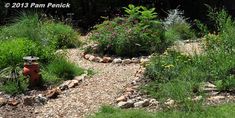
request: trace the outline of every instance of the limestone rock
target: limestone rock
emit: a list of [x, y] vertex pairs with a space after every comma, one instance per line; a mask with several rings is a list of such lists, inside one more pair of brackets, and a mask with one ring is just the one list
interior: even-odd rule
[[122, 59], [120, 58], [115, 58], [113, 61], [113, 63], [122, 63]]
[[13, 106], [17, 106], [20, 102], [19, 101], [15, 99], [10, 99], [12, 100], [9, 100], [7, 104]]
[[88, 54], [87, 53], [84, 57], [85, 59], [89, 59], [92, 55]]
[[100, 57], [95, 57], [94, 61], [97, 62], [101, 63], [102, 61], [103, 63], [103, 59]]
[[133, 63], [140, 63], [140, 60], [137, 58], [132, 58], [131, 61]]
[[170, 99], [168, 99], [165, 103], [165, 105], [172, 106], [174, 106], [175, 102], [174, 100]]
[[78, 86], [79, 82], [78, 80], [71, 80], [71, 81], [68, 86], [70, 88], [74, 88], [72, 87]]
[[134, 103], [134, 107], [147, 107], [150, 103], [148, 99], [143, 100], [145, 101], [141, 101]]
[[123, 101], [127, 101], [127, 97], [125, 96], [121, 96], [117, 98], [116, 101], [119, 102]]
[[106, 63], [112, 62], [112, 58], [110, 57], [105, 57], [107, 56], [103, 57], [103, 61], [101, 62]]
[[45, 96], [48, 98], [55, 99], [53, 98], [57, 98], [57, 97], [60, 93], [61, 92], [57, 89], [51, 89], [53, 90], [48, 90]]
[[91, 55], [90, 56], [88, 60], [91, 61], [95, 61], [95, 56]]
[[61, 91], [66, 90], [70, 88], [68, 87], [71, 82], [72, 81], [66, 81], [64, 82], [59, 86], [60, 90], [63, 90]]
[[2, 106], [6, 104], [7, 103], [7, 99], [0, 97], [0, 106]]
[[129, 108], [134, 107], [134, 101], [130, 100], [126, 101], [128, 102], [124, 102], [122, 101], [118, 103], [118, 107], [123, 108]]

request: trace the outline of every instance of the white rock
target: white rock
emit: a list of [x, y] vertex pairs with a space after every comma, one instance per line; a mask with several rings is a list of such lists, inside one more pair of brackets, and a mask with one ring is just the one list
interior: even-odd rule
[[150, 99], [150, 101], [149, 101], [151, 105], [158, 105], [160, 103], [155, 99]]
[[134, 103], [134, 107], [146, 107], [150, 104], [149, 100], [145, 99], [144, 101], [141, 101]]
[[88, 60], [91, 61], [95, 61], [95, 56], [91, 55], [90, 56]]
[[206, 88], [215, 88], [217, 87], [213, 84], [209, 82], [206, 82], [204, 86]]
[[113, 61], [113, 63], [122, 63], [122, 59], [120, 58], [115, 58]]
[[140, 63], [140, 59], [136, 58], [133, 58], [131, 59], [132, 63]]
[[127, 97], [125, 96], [121, 96], [117, 98], [116, 101], [119, 102], [123, 101], [127, 101]]
[[84, 56], [86, 60], [87, 59], [88, 59], [93, 55], [87, 54]]
[[168, 99], [165, 103], [165, 105], [172, 106], [175, 104], [175, 101], [171, 99]]
[[118, 107], [123, 108], [130, 108], [134, 106], [134, 103], [129, 101], [125, 102], [122, 101], [118, 103]]

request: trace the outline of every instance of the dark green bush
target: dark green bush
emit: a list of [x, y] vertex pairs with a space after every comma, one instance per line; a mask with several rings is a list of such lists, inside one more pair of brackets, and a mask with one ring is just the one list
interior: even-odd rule
[[[57, 79], [53, 77], [56, 76], [58, 78], [60, 78], [64, 80], [67, 80], [72, 79], [76, 76], [78, 76], [84, 73], [84, 70], [82, 68], [78, 67], [74, 64], [70, 62], [63, 58], [59, 58], [54, 60], [46, 67], [46, 71], [53, 76], [51, 78], [56, 81], [57, 81]], [[48, 75], [43, 75], [46, 76]], [[45, 78], [48, 79], [50, 78]]]
[[147, 9], [144, 7], [136, 7], [132, 5], [129, 5], [129, 8], [126, 8], [126, 12], [128, 13], [127, 17], [121, 18], [116, 18], [110, 21], [105, 21], [101, 24], [96, 26], [96, 30], [94, 30], [92, 34], [91, 39], [98, 43], [99, 51], [100, 53], [105, 54], [114, 54], [122, 56], [136, 56], [142, 54], [149, 54], [155, 52], [162, 52], [172, 43], [167, 41], [164, 38], [164, 32], [163, 27], [160, 22], [159, 20], [155, 20], [156, 16], [156, 14], [153, 9]]

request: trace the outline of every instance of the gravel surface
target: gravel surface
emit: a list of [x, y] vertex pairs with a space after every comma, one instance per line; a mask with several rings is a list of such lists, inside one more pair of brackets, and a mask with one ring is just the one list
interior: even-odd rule
[[115, 102], [115, 98], [123, 91], [124, 87], [134, 79], [134, 75], [139, 68], [140, 68], [140, 64], [131, 64], [127, 65], [107, 63], [97, 63], [88, 61], [84, 59], [80, 56], [80, 50], [76, 49], [68, 50], [68, 55], [69, 59], [77, 64], [82, 67], [87, 69], [91, 69], [95, 71], [95, 75], [87, 79], [80, 85], [76, 88], [65, 91], [57, 99], [51, 100], [45, 105], [37, 107], [35, 109], [36, 116], [39, 118], [59, 117], [74, 118], [82, 118], [95, 112], [99, 109], [100, 106], [105, 105], [113, 104]]

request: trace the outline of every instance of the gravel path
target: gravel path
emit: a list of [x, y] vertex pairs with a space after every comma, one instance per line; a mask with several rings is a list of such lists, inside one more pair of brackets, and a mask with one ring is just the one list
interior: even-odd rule
[[140, 64], [133, 64], [127, 65], [107, 63], [108, 64], [102, 63], [97, 63], [88, 61], [80, 57], [79, 53], [81, 52], [77, 49], [68, 50], [68, 55], [70, 60], [74, 62], [80, 66], [87, 69], [92, 69], [96, 72], [92, 77], [85, 80], [82, 84], [75, 88], [64, 92], [60, 95], [58, 99], [51, 100], [45, 105], [40, 107], [36, 107], [35, 110], [36, 116], [39, 118], [56, 117], [77, 118], [81, 118], [85, 117], [90, 114], [96, 112], [100, 106], [104, 105], [113, 104], [115, 101], [115, 99], [121, 92], [127, 84], [134, 80], [134, 75], [139, 68], [140, 68]]

